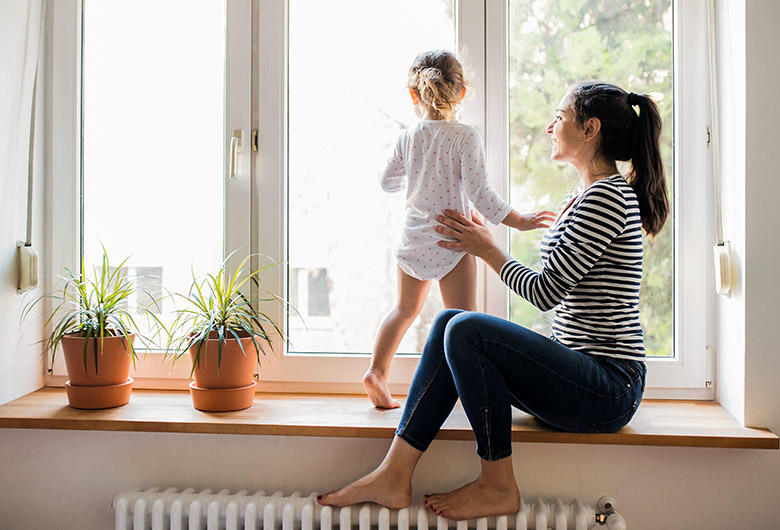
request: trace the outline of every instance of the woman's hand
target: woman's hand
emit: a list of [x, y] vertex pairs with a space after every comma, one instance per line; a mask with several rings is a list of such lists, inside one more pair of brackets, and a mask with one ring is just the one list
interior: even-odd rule
[[503, 265], [511, 258], [497, 246], [491, 234], [485, 224], [477, 216], [472, 221], [455, 210], [444, 210], [442, 215], [437, 215], [436, 219], [441, 225], [436, 225], [435, 230], [451, 240], [439, 240], [438, 244], [444, 248], [455, 250], [465, 251], [482, 259], [498, 272]]

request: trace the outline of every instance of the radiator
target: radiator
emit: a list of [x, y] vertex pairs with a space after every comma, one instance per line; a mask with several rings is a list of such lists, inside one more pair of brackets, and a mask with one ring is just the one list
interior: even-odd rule
[[615, 500], [607, 496], [599, 500], [596, 508], [585, 505], [577, 499], [567, 502], [557, 499], [537, 499], [531, 502], [521, 501], [521, 507], [517, 514], [456, 522], [434, 515], [421, 504], [413, 504], [408, 508], [392, 510], [368, 503], [342, 508], [321, 507], [316, 501], [317, 492], [305, 497], [296, 492], [286, 497], [280, 490], [268, 496], [263, 490], [251, 495], [244, 490], [231, 494], [227, 489], [215, 493], [208, 489], [198, 492], [191, 488], [184, 490], [151, 488], [143, 491], [138, 489], [121, 493], [115, 497], [112, 504], [115, 511], [116, 530], [389, 530], [430, 530], [469, 530], [587, 530], [599, 525], [609, 530], [626, 530], [626, 525], [622, 516], [615, 511]]

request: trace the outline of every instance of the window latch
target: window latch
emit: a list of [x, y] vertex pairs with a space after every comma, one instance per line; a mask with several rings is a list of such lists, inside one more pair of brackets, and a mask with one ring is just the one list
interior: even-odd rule
[[242, 150], [242, 130], [233, 130], [233, 135], [231, 139], [230, 150], [230, 173], [229, 178], [232, 180], [237, 180], [238, 176], [237, 175], [238, 155]]

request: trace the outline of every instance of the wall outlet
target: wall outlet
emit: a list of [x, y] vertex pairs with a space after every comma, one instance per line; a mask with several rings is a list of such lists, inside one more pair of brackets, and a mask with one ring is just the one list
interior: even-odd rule
[[17, 243], [18, 269], [18, 276], [17, 289], [20, 294], [37, 286], [39, 278], [38, 271], [39, 266], [38, 253], [30, 246], [25, 245], [25, 243], [21, 241]]
[[731, 289], [730, 245], [727, 241], [721, 244], [715, 244], [714, 249], [715, 276], [716, 286], [716, 293], [729, 296]]

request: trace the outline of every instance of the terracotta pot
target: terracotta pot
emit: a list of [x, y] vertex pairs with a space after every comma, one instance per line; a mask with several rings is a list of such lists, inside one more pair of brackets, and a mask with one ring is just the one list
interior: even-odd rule
[[197, 364], [194, 359], [197, 354], [197, 344], [193, 345], [189, 351], [190, 358], [195, 365], [194, 373], [195, 385], [202, 389], [221, 389], [247, 387], [253, 383], [257, 356], [256, 350], [251, 337], [240, 338], [243, 350], [235, 338], [229, 338], [223, 344], [220, 363], [219, 347], [217, 338], [209, 338], [201, 349]]
[[196, 386], [194, 380], [189, 386], [194, 408], [198, 410], [210, 412], [223, 412], [241, 410], [251, 407], [254, 401], [256, 382], [252, 380], [252, 384], [245, 387], [218, 389], [206, 389]]
[[[123, 385], [128, 381], [129, 373], [132, 360], [129, 346], [123, 337], [109, 336], [102, 340], [88, 339], [75, 335], [64, 335], [61, 341], [62, 348], [71, 385], [78, 386], [102, 386]], [[84, 362], [84, 343], [89, 340], [87, 345], [86, 368]], [[130, 334], [129, 339], [132, 344], [136, 336]], [[95, 364], [95, 348], [97, 348], [97, 368]]]
[[125, 383], [117, 385], [95, 386], [79, 386], [71, 385], [70, 381], [66, 382], [65, 387], [70, 407], [81, 409], [99, 409], [112, 408], [124, 405], [129, 402], [134, 381], [131, 376]]

